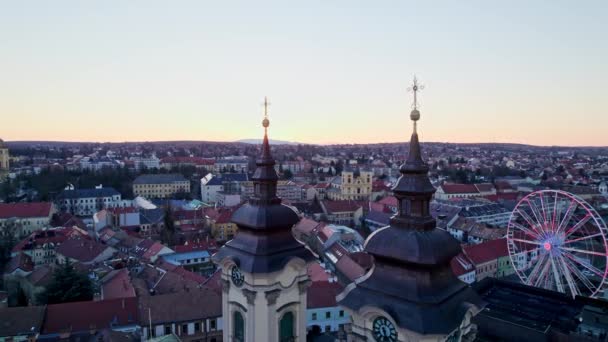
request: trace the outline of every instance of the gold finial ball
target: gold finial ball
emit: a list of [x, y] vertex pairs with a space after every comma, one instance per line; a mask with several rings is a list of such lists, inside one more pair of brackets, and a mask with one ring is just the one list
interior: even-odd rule
[[269, 127], [269, 120], [268, 118], [264, 118], [262, 122], [263, 127], [265, 127], [265, 128]]
[[418, 121], [420, 118], [420, 113], [417, 109], [413, 109], [411, 112], [410, 117], [412, 121]]

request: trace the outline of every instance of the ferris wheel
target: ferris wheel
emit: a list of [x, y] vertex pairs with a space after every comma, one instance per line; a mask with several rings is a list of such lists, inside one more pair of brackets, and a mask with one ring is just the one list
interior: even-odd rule
[[603, 220], [591, 205], [579, 197], [567, 192], [556, 190], [544, 190], [531, 193], [522, 199], [513, 210], [509, 221], [507, 233], [507, 244], [512, 265], [521, 280], [525, 284], [569, 294], [573, 297], [577, 295], [596, 297], [602, 294], [608, 273], [608, 245], [607, 240], [608, 228]]

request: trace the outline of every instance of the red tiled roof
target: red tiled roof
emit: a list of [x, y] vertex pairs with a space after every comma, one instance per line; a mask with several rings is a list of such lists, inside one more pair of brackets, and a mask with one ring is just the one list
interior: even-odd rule
[[112, 271], [101, 280], [102, 284], [102, 298], [104, 299], [127, 298], [136, 296], [135, 290], [131, 282], [128, 269], [124, 268], [123, 269], [117, 270]]
[[177, 292], [162, 294], [157, 294], [153, 296], [144, 296], [140, 297], [139, 305], [141, 321], [141, 325], [145, 325], [149, 323], [148, 316], [154, 325], [178, 322], [186, 322], [201, 321], [208, 318], [218, 318], [222, 316], [222, 300], [220, 294], [208, 288], [204, 288], [197, 289], [192, 289]]
[[32, 203], [0, 203], [0, 219], [14, 218], [42, 217], [46, 217], [51, 215], [52, 204], [49, 202], [34, 202]]
[[222, 291], [222, 285], [221, 280], [222, 282], [221, 275], [221, 271], [217, 270], [210, 278], [208, 278], [204, 284], [205, 287], [221, 295]]
[[371, 211], [384, 212], [386, 208], [385, 207], [384, 205], [377, 202], [369, 202], [369, 210]]
[[341, 212], [353, 212], [357, 210], [362, 207], [364, 202], [358, 201], [322, 201], [323, 205], [324, 205], [328, 212], [332, 213]]
[[208, 279], [199, 274], [192, 272], [187, 270], [181, 266], [179, 266], [174, 269], [171, 271], [181, 276], [186, 279], [188, 279], [197, 283], [201, 284], [205, 283]]
[[327, 188], [331, 185], [328, 183], [318, 183], [320, 184], [316, 184], [315, 187], [316, 188]]
[[478, 190], [480, 192], [491, 192], [494, 188], [494, 186], [492, 184], [488, 183], [483, 183], [479, 184], [475, 184], [475, 186]]
[[150, 259], [158, 254], [165, 246], [162, 244], [158, 242], [154, 242], [143, 254], [143, 258], [150, 260]]
[[387, 191], [391, 189], [381, 180], [377, 180], [377, 181], [372, 182], [372, 190], [373, 192], [382, 191]]
[[313, 282], [311, 286], [308, 288], [307, 295], [307, 309], [320, 308], [326, 308], [333, 307], [337, 306], [336, 300], [336, 296], [344, 289], [339, 283], [335, 282], [328, 282], [324, 281], [322, 282]]
[[79, 218], [69, 213], [66, 212], [54, 213], [51, 222], [51, 226], [56, 227], [69, 227], [76, 226], [82, 229], [86, 229], [86, 226], [83, 221]]
[[34, 269], [34, 271], [28, 275], [29, 282], [35, 286], [45, 286], [49, 284], [53, 276], [53, 267], [48, 265], [44, 265]]
[[339, 259], [335, 266], [338, 271], [342, 273], [345, 277], [352, 281], [364, 275], [366, 271], [362, 267], [349, 257], [349, 255], [345, 255]]
[[307, 272], [310, 278], [310, 279], [313, 283], [321, 281], [328, 281], [329, 279], [329, 274], [322, 268], [318, 262], [312, 262], [308, 264]]
[[62, 228], [36, 231], [13, 247], [12, 252], [16, 252], [31, 249], [35, 247], [40, 247], [45, 245], [51, 243], [57, 246], [70, 238], [79, 238], [90, 239], [90, 237], [83, 231], [78, 228], [70, 227], [72, 228]]
[[308, 218], [303, 218], [295, 225], [294, 230], [295, 230], [299, 232], [307, 234], [311, 234], [314, 229], [319, 227], [322, 224], [318, 222]]
[[17, 270], [17, 269], [21, 269], [22, 271], [29, 272], [33, 271], [34, 267], [31, 257], [28, 255], [23, 253], [19, 253], [11, 259], [6, 266], [4, 272], [8, 274], [13, 272]]
[[514, 189], [512, 185], [509, 183], [505, 181], [498, 181], [500, 182], [496, 182], [496, 187], [498, 191], [511, 190], [513, 190]]
[[332, 234], [333, 236], [334, 231], [327, 226], [323, 225], [325, 226], [319, 227], [317, 228], [318, 236], [321, 240], [322, 242], [326, 242], [329, 238]]
[[476, 265], [482, 264], [490, 261], [498, 259], [500, 257], [504, 257], [509, 255], [508, 251], [507, 242], [508, 241], [504, 238], [501, 239], [491, 240], [480, 244], [467, 246], [464, 247], [464, 252], [469, 259]]
[[233, 213], [232, 210], [221, 210], [219, 215], [216, 219], [216, 223], [219, 224], [223, 224], [228, 223], [232, 220], [231, 219]]
[[446, 194], [450, 194], [469, 193], [467, 194], [475, 193], [479, 193], [478, 189], [476, 188], [474, 184], [460, 184], [450, 183], [446, 183], [442, 185], [441, 186], [441, 187]]
[[92, 240], [79, 238], [77, 239], [69, 239], [64, 242], [56, 249], [56, 253], [60, 254], [71, 259], [74, 259], [81, 262], [88, 262], [94, 259], [108, 248], [110, 248], [107, 246]]
[[398, 201], [396, 197], [392, 196], [388, 196], [377, 202], [380, 203], [380, 204], [392, 207], [397, 207], [398, 205]]
[[452, 271], [453, 271], [454, 275], [459, 276], [474, 271], [474, 266], [471, 260], [464, 254], [460, 252], [460, 254], [453, 258], [450, 263]]
[[80, 332], [94, 330], [110, 329], [119, 326], [133, 325], [138, 323], [137, 297], [125, 298], [96, 301], [78, 302], [48, 305], [47, 310], [46, 319], [43, 325], [43, 334], [74, 332]]
[[366, 270], [369, 270], [374, 264], [373, 257], [369, 254], [365, 252], [356, 252], [351, 254], [350, 255], [350, 256], [353, 260], [354, 261]]
[[115, 207], [111, 208], [105, 209], [109, 212], [115, 215], [131, 213], [133, 213], [137, 212], [137, 208], [133, 207]]

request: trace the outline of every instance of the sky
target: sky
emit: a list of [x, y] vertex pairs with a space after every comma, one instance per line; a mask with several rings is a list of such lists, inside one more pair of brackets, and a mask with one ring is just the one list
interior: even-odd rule
[[409, 141], [412, 94], [407, 91], [415, 74], [425, 87], [419, 96], [421, 116], [419, 124], [420, 140], [442, 142], [507, 142], [541, 145], [608, 146], [608, 1], [164, 1], [133, 1], [115, 0], [93, 1], [0, 1], [0, 137], [5, 140], [120, 141], [200, 140], [225, 141], [262, 137], [263, 96], [270, 98], [270, 138], [305, 143], [362, 143]]

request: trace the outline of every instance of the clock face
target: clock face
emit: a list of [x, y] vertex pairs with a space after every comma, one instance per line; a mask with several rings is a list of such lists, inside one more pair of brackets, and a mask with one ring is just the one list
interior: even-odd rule
[[374, 320], [373, 325], [373, 333], [374, 339], [378, 342], [397, 342], [397, 332], [392, 322], [387, 319], [388, 318], [383, 317], [379, 317]]
[[239, 268], [237, 266], [233, 266], [231, 269], [231, 278], [234, 285], [238, 287], [242, 286], [244, 282], [244, 276], [241, 272]]

